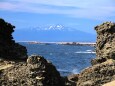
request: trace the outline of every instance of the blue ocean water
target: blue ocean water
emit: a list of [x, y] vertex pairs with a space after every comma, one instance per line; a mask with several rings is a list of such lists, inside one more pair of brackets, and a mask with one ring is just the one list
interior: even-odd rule
[[52, 44], [48, 45], [42, 44], [36, 44], [20, 43], [25, 46], [26, 46], [26, 47], [28, 51], [28, 55], [34, 54], [43, 56], [50, 61], [55, 65], [57, 69], [60, 73], [62, 76], [66, 76], [70, 74], [76, 74], [78, 73], [85, 68], [91, 65], [90, 63], [91, 59], [95, 58], [95, 51], [94, 53], [95, 48], [92, 46], [86, 46], [70, 45], [62, 45]]

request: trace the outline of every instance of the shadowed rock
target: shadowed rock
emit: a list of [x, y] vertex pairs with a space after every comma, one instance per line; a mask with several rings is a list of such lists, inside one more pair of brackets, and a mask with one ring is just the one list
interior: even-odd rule
[[24, 59], [22, 60], [27, 59], [27, 51], [25, 47], [17, 43], [15, 43], [15, 41], [13, 39], [12, 34], [14, 31], [15, 26], [11, 25], [11, 24], [6, 22], [2, 19], [0, 19], [0, 57], [7, 59], [15, 59], [13, 60], [20, 59]]

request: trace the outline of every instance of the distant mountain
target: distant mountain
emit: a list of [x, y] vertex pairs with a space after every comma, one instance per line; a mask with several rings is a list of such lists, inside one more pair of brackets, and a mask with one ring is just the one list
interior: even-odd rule
[[[50, 26], [39, 26], [39, 27], [34, 27], [34, 28], [31, 28], [31, 30], [65, 30], [66, 27], [64, 27], [63, 25], [50, 25]], [[67, 29], [66, 29], [67, 30]]]
[[32, 28], [18, 29], [15, 30], [15, 31], [13, 35], [14, 35], [15, 40], [20, 41], [35, 41], [50, 42], [65, 41], [73, 41], [88, 42], [95, 42], [96, 38], [97, 37], [93, 34], [77, 30], [73, 28], [62, 26], [64, 25], [53, 25], [51, 26], [36, 27]]

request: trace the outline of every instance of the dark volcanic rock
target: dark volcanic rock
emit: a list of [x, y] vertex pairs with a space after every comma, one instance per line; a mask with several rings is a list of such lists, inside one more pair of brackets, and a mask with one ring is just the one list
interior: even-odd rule
[[11, 24], [6, 22], [2, 19], [0, 19], [0, 57], [7, 59], [26, 59], [27, 57], [27, 51], [25, 47], [21, 45], [20, 46], [17, 42], [16, 44], [15, 41], [13, 39], [12, 34], [14, 31], [15, 26], [11, 25]]
[[[63, 78], [59, 76], [61, 75], [59, 73], [56, 69], [52, 64], [41, 56], [30, 56], [27, 60], [27, 62], [9, 62], [7, 63], [7, 61], [3, 62], [4, 64], [8, 63], [7, 64], [5, 68], [7, 69], [0, 70], [1, 71], [0, 74], [0, 85], [5, 86], [15, 86], [13, 85], [18, 86], [64, 86]], [[11, 66], [8, 66], [9, 65]]]

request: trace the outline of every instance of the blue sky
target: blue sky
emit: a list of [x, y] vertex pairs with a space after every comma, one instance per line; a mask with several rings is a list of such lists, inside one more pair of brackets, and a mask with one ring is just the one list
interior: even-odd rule
[[16, 29], [26, 29], [28, 30], [33, 27], [42, 26], [52, 25], [59, 24], [77, 29], [82, 31], [87, 32], [94, 34], [95, 34], [94, 27], [95, 26], [102, 23], [106, 21], [110, 21], [115, 22], [115, 1], [113, 0], [0, 0], [0, 17], [11, 23], [16, 26]]

